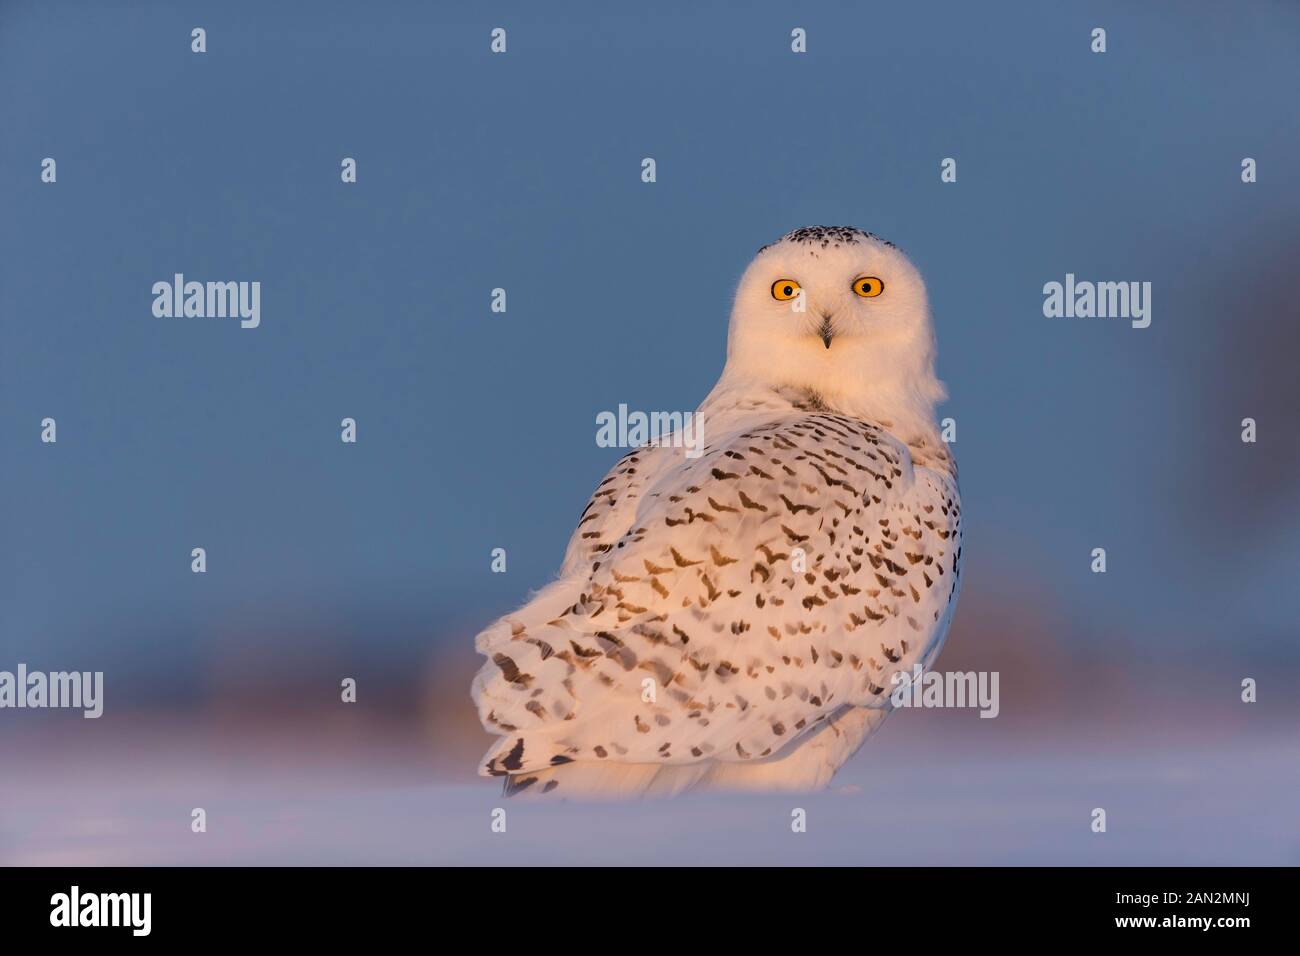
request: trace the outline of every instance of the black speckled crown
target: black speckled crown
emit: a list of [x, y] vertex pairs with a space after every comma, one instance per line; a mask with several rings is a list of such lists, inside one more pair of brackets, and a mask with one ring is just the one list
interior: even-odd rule
[[873, 240], [892, 248], [896, 248], [894, 244], [872, 233], [850, 226], [829, 226], [815, 225], [798, 228], [788, 233], [775, 243], [770, 243], [758, 249], [760, 253], [774, 245], [787, 242], [810, 246], [819, 246], [823, 249], [848, 245], [857, 244], [865, 240]]

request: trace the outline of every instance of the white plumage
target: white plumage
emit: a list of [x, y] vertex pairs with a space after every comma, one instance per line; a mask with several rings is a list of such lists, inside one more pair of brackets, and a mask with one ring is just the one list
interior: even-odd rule
[[961, 540], [956, 469], [934, 423], [934, 406], [944, 392], [933, 371], [933, 336], [921, 277], [900, 251], [870, 234], [844, 227], [808, 227], [761, 249], [741, 280], [731, 320], [727, 363], [720, 380], [697, 412], [704, 420], [705, 452], [696, 459], [670, 446], [636, 448], [598, 486], [573, 535], [559, 579], [478, 636], [476, 646], [488, 659], [474, 681], [473, 695], [485, 728], [501, 737], [483, 758], [482, 774], [506, 776], [508, 793], [602, 796], [670, 794], [693, 788], [821, 789], [889, 712], [893, 673], [931, 664], [941, 646], [959, 590]]

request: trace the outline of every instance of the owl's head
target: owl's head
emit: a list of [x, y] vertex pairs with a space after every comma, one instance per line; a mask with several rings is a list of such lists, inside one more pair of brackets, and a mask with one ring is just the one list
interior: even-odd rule
[[760, 249], [740, 280], [730, 323], [727, 366], [723, 381], [807, 389], [835, 410], [864, 417], [933, 420], [933, 407], [946, 393], [933, 372], [935, 346], [924, 283], [918, 271], [898, 248], [874, 235], [852, 227], [809, 226], [792, 231], [778, 241]]

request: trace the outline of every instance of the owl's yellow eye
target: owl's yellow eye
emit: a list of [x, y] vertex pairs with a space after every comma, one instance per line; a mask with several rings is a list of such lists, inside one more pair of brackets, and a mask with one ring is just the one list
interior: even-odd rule
[[876, 277], [867, 276], [856, 279], [853, 284], [853, 288], [856, 294], [860, 296], [869, 298], [879, 296], [883, 291], [883, 281]]
[[771, 293], [774, 299], [781, 301], [787, 301], [795, 298], [801, 288], [798, 282], [790, 279], [780, 279], [775, 282], [771, 289]]

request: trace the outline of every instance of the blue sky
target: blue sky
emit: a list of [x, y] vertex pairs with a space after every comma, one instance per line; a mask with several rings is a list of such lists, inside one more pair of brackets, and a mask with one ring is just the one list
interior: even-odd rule
[[[720, 372], [731, 291], [753, 251], [792, 227], [853, 223], [899, 243], [928, 278], [962, 479], [970, 589], [1052, 604], [1074, 625], [1062, 641], [1117, 641], [1151, 656], [1195, 657], [1222, 642], [1263, 665], [1295, 659], [1297, 502], [1293, 477], [1274, 482], [1263, 516], [1235, 518], [1231, 500], [1254, 495], [1256, 472], [1295, 461], [1294, 392], [1251, 376], [1297, 310], [1252, 309], [1245, 289], [1295, 250], [1300, 197], [1288, 168], [1300, 145], [1293, 104], [1300, 77], [1297, 11], [1272, 3], [1158, 6], [757, 4], [741, 18], [723, 4], [619, 13], [548, 4], [269, 7], [262, 4], [16, 4], [0, 8], [0, 312], [5, 344], [0, 360], [0, 662], [194, 673], [247, 621], [326, 622], [382, 658], [398, 631], [456, 640], [548, 580], [587, 496], [619, 452], [595, 446], [595, 414], [609, 408], [692, 409]], [[1153, 283], [1153, 325], [1044, 318], [1042, 285], [1065, 276]], [[150, 286], [178, 271], [193, 279], [261, 281], [262, 325], [152, 316]], [[1265, 422], [1258, 447], [1237, 441], [1243, 415]], [[508, 548], [509, 574], [489, 574], [489, 551]], [[1109, 574], [1088, 573], [1089, 552], [1107, 547]], [[1260, 182], [1240, 183], [1241, 157], [1258, 158]], [[508, 29], [508, 54], [488, 53], [492, 27]], [[58, 419], [58, 445], [39, 443], [39, 421]], [[355, 447], [337, 438], [343, 416], [360, 423]], [[1093, 26], [1108, 28], [1108, 53], [1088, 51]], [[808, 54], [789, 52], [792, 27], [808, 29]], [[190, 53], [191, 27], [207, 28], [208, 53]], [[490, 289], [507, 288], [508, 313], [489, 312]], [[189, 553], [205, 546], [209, 573], [190, 574]], [[357, 184], [339, 182], [342, 157], [358, 159]], [[939, 161], [957, 158], [958, 183], [940, 183]], [[40, 183], [40, 160], [57, 158], [58, 183]], [[658, 182], [639, 181], [644, 156], [656, 158]], [[1195, 485], [1215, 453], [1217, 486]], [[1226, 336], [1241, 347], [1210, 367]]]

